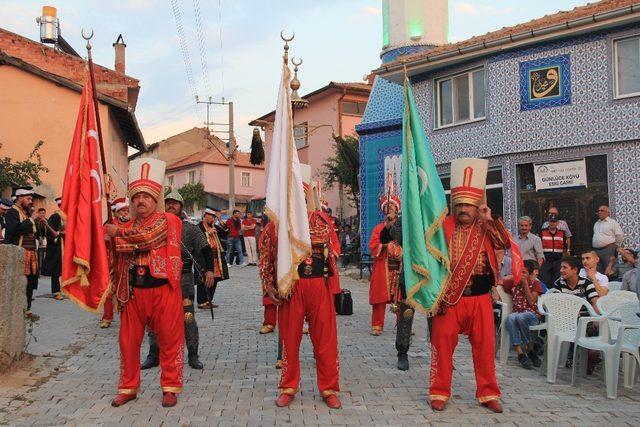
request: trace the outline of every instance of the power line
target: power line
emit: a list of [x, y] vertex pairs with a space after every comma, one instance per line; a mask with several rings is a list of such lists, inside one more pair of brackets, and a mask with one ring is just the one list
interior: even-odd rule
[[[189, 51], [183, 25], [182, 16], [178, 0], [170, 0], [171, 7], [176, 27], [180, 49], [184, 63], [189, 89], [191, 93], [191, 99], [195, 99], [196, 91], [195, 89], [196, 85], [193, 74], [192, 65], [190, 59]], [[195, 115], [198, 116], [198, 110], [196, 104], [192, 103], [191, 104]]]
[[206, 57], [205, 40], [200, 7], [199, 0], [193, 0], [193, 4], [194, 14], [196, 26], [196, 32], [198, 43], [202, 74], [203, 74], [203, 79], [206, 95], [210, 97], [211, 93], [209, 75]]
[[223, 35], [222, 12], [222, 0], [218, 0], [219, 16], [219, 29], [220, 51], [220, 59], [221, 81], [221, 93], [223, 97], [225, 95], [224, 76], [224, 62], [223, 39]]

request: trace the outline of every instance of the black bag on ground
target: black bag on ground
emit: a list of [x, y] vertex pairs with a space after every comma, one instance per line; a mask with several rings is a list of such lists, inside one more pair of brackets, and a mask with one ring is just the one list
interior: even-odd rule
[[334, 302], [337, 315], [353, 315], [353, 303], [351, 293], [348, 289], [343, 289], [340, 293], [335, 295], [335, 299]]

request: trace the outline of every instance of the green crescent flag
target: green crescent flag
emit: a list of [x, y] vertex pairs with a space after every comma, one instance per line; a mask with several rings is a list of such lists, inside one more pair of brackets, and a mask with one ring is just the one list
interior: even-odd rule
[[409, 79], [405, 77], [404, 87], [405, 97], [405, 109], [403, 119], [402, 180], [402, 237], [404, 277], [408, 303], [415, 308], [428, 314], [435, 314], [440, 300], [441, 293], [450, 275], [449, 255], [443, 225], [447, 212], [445, 192], [438, 174], [412, 93]]

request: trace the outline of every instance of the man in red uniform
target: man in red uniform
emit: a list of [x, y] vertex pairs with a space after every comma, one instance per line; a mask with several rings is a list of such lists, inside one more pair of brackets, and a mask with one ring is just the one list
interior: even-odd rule
[[477, 388], [476, 397], [481, 404], [494, 412], [502, 412], [499, 387], [495, 376], [494, 355], [494, 329], [493, 310], [490, 291], [499, 277], [499, 268], [504, 252], [510, 245], [510, 236], [501, 220], [492, 218], [491, 211], [484, 202], [484, 198], [488, 161], [480, 159], [455, 159], [451, 164], [451, 192], [452, 216], [447, 217], [444, 223], [444, 229], [450, 255], [451, 275], [441, 294], [442, 300], [439, 313], [433, 318], [431, 335], [432, 345], [430, 388], [431, 407], [435, 410], [444, 410], [451, 393], [451, 385], [453, 366], [453, 357], [459, 334], [467, 335], [471, 344]]
[[[114, 199], [112, 209], [114, 214], [112, 218], [112, 224], [119, 225], [123, 225], [129, 221], [129, 206], [128, 201], [125, 197]], [[110, 328], [114, 316], [113, 301], [115, 294], [112, 289], [109, 296], [106, 300], [104, 305], [103, 316], [99, 324], [100, 328]], [[109, 242], [108, 236], [106, 237], [107, 243], [108, 255], [110, 258], [114, 256], [109, 250], [111, 246]]]
[[400, 292], [399, 285], [402, 261], [402, 251], [401, 242], [395, 242], [390, 229], [396, 224], [401, 207], [399, 198], [395, 195], [384, 195], [380, 201], [380, 207], [385, 216], [384, 220], [373, 229], [369, 244], [370, 254], [373, 259], [372, 272], [370, 280], [369, 302], [372, 307], [371, 334], [375, 336], [381, 335], [384, 327], [386, 304], [401, 300], [398, 294]]
[[[328, 278], [337, 272], [337, 261], [332, 250], [336, 237], [332, 221], [328, 215], [320, 210], [314, 210], [308, 213], [310, 233], [313, 253], [298, 266], [299, 279], [289, 297], [283, 300], [277, 293], [274, 299], [278, 303], [278, 321], [283, 349], [282, 369], [279, 387], [280, 395], [276, 402], [279, 407], [288, 407], [299, 389], [300, 377], [299, 349], [303, 332], [305, 318], [309, 325], [309, 333], [314, 349], [316, 363], [318, 388], [327, 406], [333, 409], [341, 409], [341, 403], [337, 395], [339, 391], [339, 368], [336, 317], [334, 303]], [[277, 241], [273, 238], [261, 238], [261, 275], [267, 294], [271, 295], [277, 291]], [[275, 225], [263, 229], [263, 235], [276, 236]], [[305, 184], [305, 189], [307, 200], [313, 197], [311, 187]]]
[[258, 267], [262, 283], [262, 303], [264, 308], [263, 325], [259, 332], [261, 334], [266, 334], [274, 332], [277, 321], [277, 309], [280, 302], [277, 295], [277, 275], [276, 271], [277, 261], [275, 248], [277, 248], [277, 235], [275, 227], [275, 222], [269, 221], [264, 227], [260, 236], [258, 244], [259, 254], [259, 263]]
[[115, 238], [116, 252], [116, 264], [114, 284], [121, 316], [119, 339], [121, 355], [121, 368], [118, 395], [112, 402], [112, 406], [120, 406], [136, 398], [140, 384], [140, 348], [147, 325], [156, 334], [160, 351], [161, 376], [160, 381], [163, 391], [162, 406], [169, 407], [178, 403], [176, 394], [181, 391], [183, 383], [183, 352], [184, 336], [182, 294], [180, 284], [182, 264], [181, 255], [181, 239], [182, 225], [180, 219], [173, 214], [164, 212], [163, 188], [165, 163], [159, 160], [150, 158], [139, 158], [131, 162], [129, 168], [129, 196], [133, 207], [132, 220], [123, 225], [105, 224], [105, 230], [111, 238]]

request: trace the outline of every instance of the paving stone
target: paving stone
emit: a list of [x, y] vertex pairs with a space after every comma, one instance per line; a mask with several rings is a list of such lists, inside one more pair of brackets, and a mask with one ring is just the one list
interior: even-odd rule
[[[328, 410], [317, 391], [312, 347], [308, 337], [303, 337], [301, 352], [302, 375], [301, 390], [290, 408], [275, 408], [279, 371], [274, 368], [276, 353], [276, 334], [258, 335], [263, 318], [256, 267], [235, 268], [231, 270], [232, 279], [220, 284], [215, 298], [219, 306], [214, 323], [206, 310], [197, 313], [201, 342], [200, 355], [206, 369], [198, 371], [185, 367], [185, 389], [176, 408], [162, 408], [158, 369], [143, 371], [141, 392], [136, 401], [118, 409], [109, 406], [117, 384], [119, 371], [118, 320], [110, 329], [98, 329], [98, 318], [82, 311], [68, 301], [58, 302], [45, 296], [50, 285], [42, 279], [33, 309], [43, 317], [33, 332], [39, 341], [30, 343], [29, 350], [36, 358], [0, 379], [0, 424], [23, 425], [204, 425], [413, 425], [437, 424], [472, 425], [484, 424], [511, 425], [637, 425], [640, 418], [640, 387], [628, 391], [620, 385], [618, 400], [606, 400], [603, 381], [597, 376], [580, 380], [577, 387], [570, 387], [570, 370], [559, 369], [557, 384], [549, 384], [535, 371], [522, 370], [512, 356], [506, 365], [497, 365], [497, 375], [503, 391], [504, 414], [493, 414], [475, 402], [475, 380], [468, 341], [462, 336], [454, 360], [453, 397], [445, 412], [433, 412], [428, 405], [428, 382], [430, 354], [424, 317], [416, 316], [410, 358], [411, 368], [406, 373], [396, 370], [394, 319], [392, 313], [387, 313], [385, 331], [381, 337], [369, 335], [370, 309], [368, 302], [368, 283], [342, 276], [342, 286], [351, 290], [354, 300], [354, 316], [337, 316], [340, 348], [342, 410]], [[146, 341], [141, 352], [144, 358], [147, 350]]]

